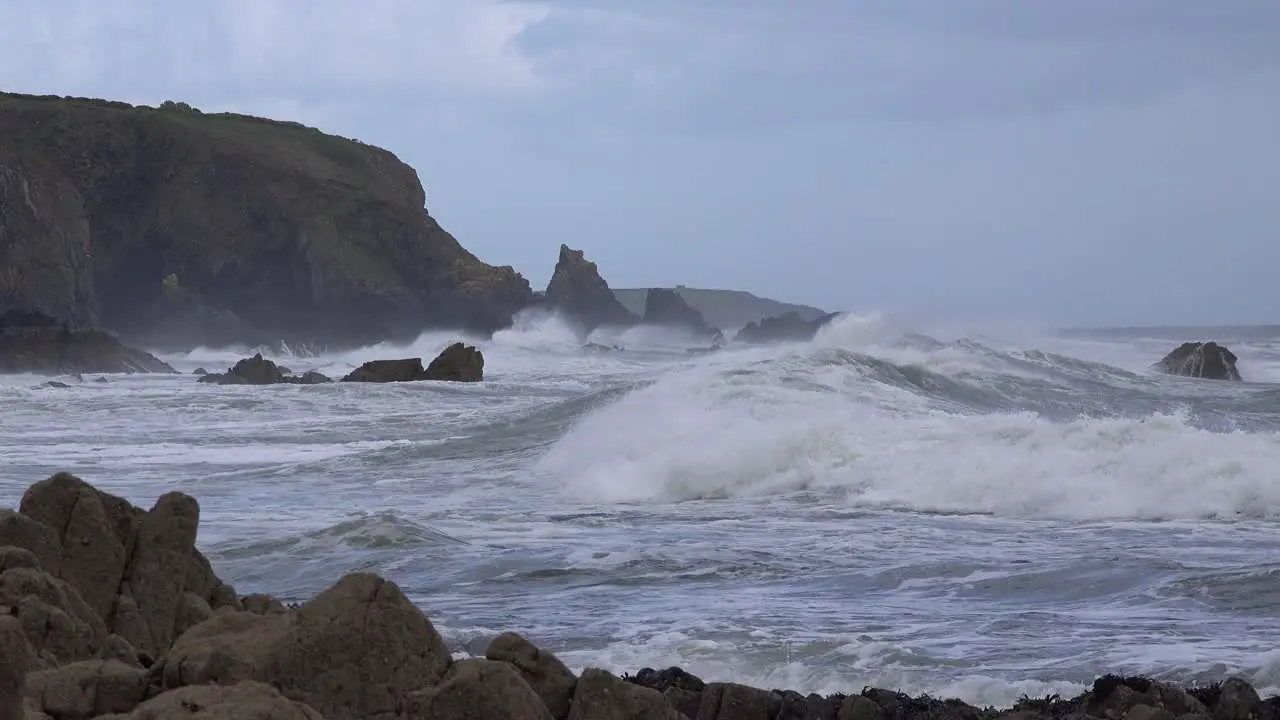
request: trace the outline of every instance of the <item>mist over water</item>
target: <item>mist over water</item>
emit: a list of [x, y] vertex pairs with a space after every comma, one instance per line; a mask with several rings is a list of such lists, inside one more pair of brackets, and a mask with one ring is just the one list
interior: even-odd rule
[[[0, 504], [14, 505], [28, 484], [63, 469], [148, 507], [161, 492], [182, 489], [202, 502], [201, 542], [221, 576], [239, 588], [303, 600], [351, 569], [373, 569], [396, 581], [428, 613], [458, 653], [480, 652], [496, 632], [518, 629], [577, 669], [590, 664], [620, 672], [676, 663], [706, 678], [809, 691], [857, 690], [871, 684], [1004, 704], [1022, 693], [1072, 692], [1101, 672], [1125, 670], [1190, 682], [1238, 671], [1272, 693], [1280, 686], [1280, 477], [1280, 328], [1072, 333], [930, 327], [885, 315], [843, 316], [810, 342], [689, 354], [704, 342], [659, 328], [597, 331], [588, 349], [556, 316], [531, 313], [479, 345], [486, 357], [485, 383], [226, 387], [197, 384], [192, 376], [122, 376], [55, 389], [30, 376], [0, 378], [6, 420], [0, 433]], [[1149, 366], [1181, 341], [1216, 338], [1240, 355], [1244, 384], [1156, 376]], [[374, 358], [432, 357], [458, 334], [427, 333], [408, 346], [385, 345], [314, 357], [274, 357], [295, 371], [315, 370], [336, 377]], [[185, 374], [198, 367], [220, 372], [252, 349], [232, 347], [163, 357]]]

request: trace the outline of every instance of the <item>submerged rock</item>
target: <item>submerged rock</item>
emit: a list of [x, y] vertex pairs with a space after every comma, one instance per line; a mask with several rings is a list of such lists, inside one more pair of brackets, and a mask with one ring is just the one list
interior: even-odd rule
[[1220, 380], [1240, 381], [1242, 378], [1236, 366], [1237, 356], [1225, 347], [1218, 345], [1215, 341], [1207, 342], [1187, 342], [1174, 349], [1159, 362], [1158, 367], [1167, 374], [1187, 377]]
[[362, 382], [379, 383], [424, 381], [428, 380], [462, 382], [477, 382], [483, 380], [484, 359], [482, 352], [472, 346], [467, 346], [458, 341], [445, 348], [425, 369], [420, 358], [411, 358], [388, 360], [376, 360], [366, 362], [343, 378], [341, 382]]

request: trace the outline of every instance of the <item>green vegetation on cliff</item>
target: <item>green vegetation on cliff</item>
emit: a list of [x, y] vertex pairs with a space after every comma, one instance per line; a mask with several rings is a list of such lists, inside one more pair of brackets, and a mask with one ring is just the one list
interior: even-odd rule
[[297, 124], [228, 113], [203, 113], [183, 103], [167, 102], [155, 109], [102, 100], [0, 94], [0, 307], [35, 307], [80, 324], [103, 326], [154, 348], [284, 340], [342, 345], [410, 335], [433, 325], [493, 330], [533, 297], [526, 280], [509, 267], [488, 266], [467, 251], [426, 212], [424, 191], [415, 171], [386, 150]]
[[[687, 305], [698, 312], [708, 324], [721, 329], [736, 329], [750, 323], [795, 312], [804, 320], [811, 321], [826, 315], [825, 311], [810, 306], [786, 303], [757, 296], [747, 291], [689, 288], [682, 285], [671, 289], [683, 299]], [[613, 289], [614, 294], [627, 309], [636, 314], [643, 315], [648, 288], [633, 289]]]

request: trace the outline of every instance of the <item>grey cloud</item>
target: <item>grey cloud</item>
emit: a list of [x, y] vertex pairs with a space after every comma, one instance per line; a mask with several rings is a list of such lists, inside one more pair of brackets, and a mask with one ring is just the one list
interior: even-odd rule
[[[1280, 5], [1266, 0], [1144, 0], [1044, 3], [1004, 0], [984, 4], [938, 0], [851, 3], [840, 0], [812, 0], [783, 4], [767, 0], [740, 0], [734, 3], [656, 1], [640, 6], [605, 0], [557, 0], [553, 6], [567, 16], [590, 9], [601, 15], [633, 7], [645, 30], [611, 37], [612, 73], [602, 74], [588, 90], [598, 98], [580, 112], [605, 114], [611, 122], [652, 123], [663, 129], [724, 132], [789, 123], [839, 123], [858, 120], [945, 120], [957, 118], [1047, 114], [1084, 107], [1151, 102], [1196, 84], [1227, 81], [1280, 64]], [[654, 78], [651, 84], [636, 83], [637, 78]]]

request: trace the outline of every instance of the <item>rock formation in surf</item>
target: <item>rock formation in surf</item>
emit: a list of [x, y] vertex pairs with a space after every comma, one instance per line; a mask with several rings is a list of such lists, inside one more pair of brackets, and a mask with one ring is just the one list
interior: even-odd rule
[[467, 346], [459, 341], [446, 347], [424, 370], [421, 358], [367, 361], [343, 378], [341, 382], [369, 382], [376, 383], [424, 381], [428, 380], [462, 382], [477, 382], [483, 380], [484, 358], [482, 352], [472, 346]]
[[661, 288], [650, 288], [647, 293], [642, 323], [682, 328], [713, 339], [723, 339], [721, 331], [709, 325], [699, 312], [689, 306], [675, 291]]
[[512, 314], [533, 301], [529, 283], [511, 268], [489, 266], [467, 251], [429, 215], [417, 173], [386, 150], [296, 124], [233, 114], [206, 114], [178, 102], [151, 108], [101, 100], [0, 94], [0, 309], [37, 310], [80, 327], [109, 329], [129, 343], [159, 349], [188, 349], [196, 345], [305, 343], [336, 348], [414, 336], [429, 326], [491, 331], [509, 324]]
[[802, 341], [812, 339], [821, 328], [832, 321], [840, 313], [830, 313], [811, 320], [805, 320], [799, 314], [792, 312], [781, 316], [767, 318], [757, 323], [750, 323], [739, 330], [734, 340], [747, 343], [763, 343], [789, 341]]
[[0, 720], [165, 720], [172, 718], [212, 720], [473, 720], [477, 718], [528, 720], [973, 720], [1277, 720], [1280, 698], [1262, 699], [1249, 683], [1238, 678], [1188, 689], [1142, 677], [1102, 676], [1075, 698], [1022, 699], [1011, 708], [998, 709], [868, 687], [855, 694], [810, 695], [727, 682], [707, 682], [678, 668], [643, 669], [631, 677], [588, 666], [577, 676], [553, 654], [512, 631], [493, 637], [483, 658], [456, 659], [431, 620], [392, 581], [368, 572], [349, 572], [310, 601], [289, 607], [267, 594], [241, 594], [219, 577], [197, 547], [200, 507], [195, 498], [180, 492], [165, 493], [147, 511], [64, 472], [29, 486], [16, 509], [0, 509]]
[[198, 382], [223, 385], [254, 385], [287, 384], [312, 385], [333, 382], [329, 377], [317, 372], [309, 371], [297, 376], [287, 368], [280, 367], [272, 361], [264, 359], [260, 353], [250, 358], [242, 359], [224, 373], [195, 372], [199, 377]]
[[1205, 379], [1240, 381], [1241, 376], [1236, 366], [1237, 356], [1225, 347], [1218, 345], [1215, 341], [1207, 342], [1187, 342], [1174, 349], [1158, 363], [1158, 367], [1167, 374]]
[[585, 335], [599, 326], [630, 326], [639, 322], [639, 318], [624, 307], [613, 294], [608, 284], [601, 276], [595, 263], [586, 259], [583, 251], [571, 249], [562, 243], [555, 269], [544, 296], [543, 303], [577, 325]]
[[128, 347], [110, 334], [99, 330], [76, 328], [68, 321], [59, 321], [39, 311], [12, 309], [0, 312], [0, 373], [76, 374], [83, 373], [173, 373], [175, 369], [148, 353]]

